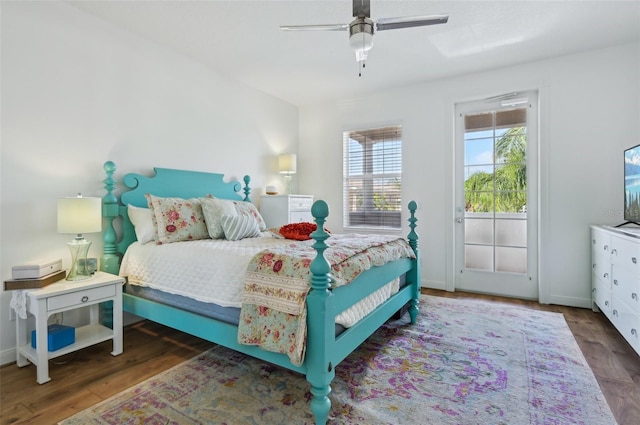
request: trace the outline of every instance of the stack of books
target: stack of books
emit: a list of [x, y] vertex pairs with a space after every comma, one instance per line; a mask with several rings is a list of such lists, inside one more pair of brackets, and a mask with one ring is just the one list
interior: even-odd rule
[[4, 281], [4, 290], [10, 290], [33, 289], [42, 288], [52, 283], [54, 283], [63, 279], [66, 277], [66, 271], [62, 270], [37, 278], [32, 278], [12, 279]]
[[42, 288], [50, 284], [66, 278], [66, 271], [62, 270], [62, 263], [61, 258], [53, 261], [37, 262], [31, 264], [16, 266], [12, 267], [12, 279], [4, 281], [4, 289], [8, 290], [33, 289]]

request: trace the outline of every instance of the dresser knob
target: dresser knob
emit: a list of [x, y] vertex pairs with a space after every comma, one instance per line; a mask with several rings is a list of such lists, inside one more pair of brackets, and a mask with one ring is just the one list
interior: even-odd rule
[[637, 293], [632, 293], [631, 296], [632, 299], [638, 301], [638, 297]]
[[616, 285], [617, 287], [618, 283], [617, 279], [614, 279], [613, 281], [614, 285]]
[[617, 254], [617, 250], [616, 249], [612, 249], [611, 252], [611, 254]]
[[82, 297], [81, 301], [84, 303], [88, 301], [89, 299], [89, 297], [85, 295], [85, 296]]
[[638, 332], [637, 331], [634, 327], [633, 329], [632, 327], [631, 332], [632, 335], [637, 337]]
[[612, 312], [612, 313], [614, 316], [618, 316], [618, 312], [615, 308]]
[[633, 264], [637, 264], [637, 259], [636, 257], [632, 257], [631, 261], [632, 261]]
[[608, 245], [604, 245], [603, 249], [606, 251], [608, 250]]
[[608, 278], [609, 273], [608, 275], [608, 273], [604, 273], [603, 277], [606, 278]]

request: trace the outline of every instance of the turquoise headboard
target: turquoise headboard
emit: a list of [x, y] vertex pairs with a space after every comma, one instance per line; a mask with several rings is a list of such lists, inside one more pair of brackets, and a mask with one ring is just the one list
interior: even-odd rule
[[[218, 198], [225, 199], [250, 201], [249, 176], [244, 176], [244, 189], [239, 181], [224, 182], [224, 174], [162, 168], [154, 168], [155, 175], [149, 176], [132, 173], [126, 174], [123, 179], [123, 184], [130, 189], [122, 194], [119, 201], [113, 193], [116, 181], [112, 178], [117, 166], [111, 161], [107, 161], [104, 165], [104, 170], [107, 176], [104, 182], [107, 193], [103, 198], [103, 216], [106, 223], [103, 233], [104, 249], [100, 269], [108, 273], [118, 274], [120, 259], [128, 246], [136, 240], [134, 228], [128, 217], [127, 208], [129, 204], [140, 207], [147, 207], [146, 194], [151, 194], [161, 197], [171, 197], [190, 198], [203, 197], [210, 194]], [[119, 223], [121, 227], [121, 235], [119, 239], [115, 228]], [[244, 191], [244, 197], [237, 192]]]

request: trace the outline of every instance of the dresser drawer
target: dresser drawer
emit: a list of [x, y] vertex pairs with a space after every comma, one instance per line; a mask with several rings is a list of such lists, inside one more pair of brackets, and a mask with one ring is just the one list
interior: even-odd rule
[[612, 303], [612, 321], [614, 325], [623, 336], [632, 346], [636, 352], [640, 353], [640, 317], [634, 312], [624, 303], [617, 298], [613, 298]]
[[610, 252], [611, 236], [605, 232], [601, 230], [597, 229], [592, 229], [592, 257], [599, 256], [605, 257], [610, 262]]
[[114, 297], [116, 293], [115, 285], [109, 285], [91, 289], [50, 297], [47, 300], [47, 310], [50, 311], [76, 306], [80, 306], [84, 304], [92, 304], [104, 298]]
[[593, 275], [594, 282], [592, 299], [606, 316], [610, 318], [611, 312], [611, 290], [608, 282], [603, 281], [594, 276]]
[[611, 260], [612, 264], [619, 266], [631, 271], [636, 274], [640, 273], [640, 243], [616, 237], [611, 237]]
[[597, 257], [592, 260], [594, 262], [592, 266], [592, 271], [595, 276], [599, 279], [609, 282], [611, 279], [611, 266], [610, 262], [605, 262], [605, 260], [599, 257]]
[[612, 297], [615, 297], [624, 302], [630, 307], [632, 311], [640, 313], [640, 303], [639, 299], [640, 295], [640, 278], [639, 276], [619, 267], [614, 265], [612, 269], [611, 289], [612, 293]]

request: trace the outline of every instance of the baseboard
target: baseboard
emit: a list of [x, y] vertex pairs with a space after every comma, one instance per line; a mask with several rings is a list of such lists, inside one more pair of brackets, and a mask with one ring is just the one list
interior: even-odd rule
[[14, 348], [0, 352], [0, 366], [16, 362], [17, 354], [16, 350], [17, 349]]
[[584, 299], [586, 298], [569, 297], [550, 294], [549, 299], [549, 304], [559, 305], [566, 306], [582, 308], [592, 309], [592, 298]]
[[440, 290], [447, 290], [446, 283], [444, 282], [438, 281], [434, 281], [426, 280], [428, 281], [423, 280], [421, 283], [421, 287], [426, 288]]

